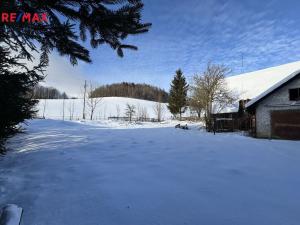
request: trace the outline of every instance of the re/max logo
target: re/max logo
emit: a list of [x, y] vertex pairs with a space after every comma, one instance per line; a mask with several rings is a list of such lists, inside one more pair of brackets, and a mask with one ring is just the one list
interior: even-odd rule
[[16, 23], [14, 22], [21, 23], [26, 23], [24, 22], [31, 23], [35, 23], [48, 22], [47, 13], [30, 13], [22, 12], [18, 13], [12, 12], [9, 13], [5, 12], [1, 12], [1, 18], [0, 18], [2, 23]]

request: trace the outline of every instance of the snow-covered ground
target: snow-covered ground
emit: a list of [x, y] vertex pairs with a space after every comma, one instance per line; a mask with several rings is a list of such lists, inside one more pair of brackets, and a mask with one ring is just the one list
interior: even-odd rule
[[200, 127], [202, 130], [204, 126], [201, 122], [184, 121], [174, 120], [167, 120], [160, 122], [147, 122], [133, 121], [133, 122], [110, 119], [108, 120], [92, 120], [94, 121], [88, 120], [84, 120], [74, 121], [77, 123], [84, 124], [92, 126], [97, 126], [97, 128], [108, 129], [106, 128], [119, 129], [127, 129], [148, 128], [159, 128], [170, 127], [174, 127], [178, 124], [179, 124], [183, 125], [181, 126], [188, 125], [188, 127], [192, 129], [196, 126]]
[[[235, 134], [211, 134], [200, 131], [194, 126], [192, 130], [187, 131], [173, 128], [173, 124], [167, 122], [159, 127], [147, 129], [112, 129], [113, 125], [106, 127], [105, 123], [97, 122], [72, 122], [49, 120], [34, 120], [29, 123], [28, 131], [10, 140], [8, 145], [11, 150], [6, 156], [0, 158], [0, 205], [11, 203], [17, 204], [24, 209], [22, 225], [198, 225], [235, 225], [298, 225], [300, 220], [300, 175], [300, 142], [272, 140], [259, 140]], [[136, 125], [127, 125], [128, 127], [137, 128]]]

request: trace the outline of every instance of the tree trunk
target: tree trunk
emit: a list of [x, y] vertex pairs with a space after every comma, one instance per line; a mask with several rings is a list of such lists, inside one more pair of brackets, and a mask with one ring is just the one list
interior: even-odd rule
[[87, 84], [86, 80], [85, 79], [84, 90], [84, 96], [83, 111], [83, 119], [85, 120], [86, 119], [85, 114], [86, 99]]

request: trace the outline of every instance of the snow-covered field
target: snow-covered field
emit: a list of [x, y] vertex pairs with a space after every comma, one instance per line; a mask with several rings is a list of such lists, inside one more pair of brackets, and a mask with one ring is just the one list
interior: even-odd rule
[[199, 131], [195, 125], [188, 131], [173, 128], [173, 124], [167, 122], [156, 128], [135, 129], [141, 127], [151, 127], [151, 124], [126, 125], [134, 129], [112, 129], [117, 126], [99, 122], [71, 122], [51, 120], [34, 120], [29, 123], [28, 131], [11, 139], [8, 145], [12, 150], [4, 157], [0, 157], [0, 205], [14, 203], [24, 208], [23, 225], [196, 225], [202, 224], [209, 225], [298, 225], [300, 220], [300, 142], [267, 140], [258, 140], [236, 134], [212, 134]]
[[[94, 120], [105, 120], [109, 117], [125, 117], [126, 105], [129, 104], [135, 106], [135, 116], [137, 116], [144, 111], [149, 118], [157, 118], [154, 108], [157, 103], [152, 101], [143, 100], [130, 98], [118, 97], [104, 97], [98, 104], [94, 113]], [[77, 120], [82, 119], [83, 109], [83, 99], [68, 99], [64, 100], [61, 99], [57, 100], [40, 100], [40, 101], [37, 107], [38, 111], [38, 116], [41, 117], [45, 116], [45, 118], [52, 119], [63, 119], [68, 120], [71, 116], [73, 120]], [[163, 111], [162, 116], [164, 120], [170, 119], [172, 117], [171, 113], [167, 110], [167, 104], [162, 104]], [[86, 113], [88, 119], [91, 111], [87, 103], [86, 106]]]

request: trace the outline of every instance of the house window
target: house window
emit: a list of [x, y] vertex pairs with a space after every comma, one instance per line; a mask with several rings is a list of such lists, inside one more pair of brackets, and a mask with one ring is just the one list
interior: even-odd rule
[[296, 88], [294, 89], [290, 89], [289, 92], [289, 97], [290, 101], [299, 101], [300, 99], [300, 88]]

